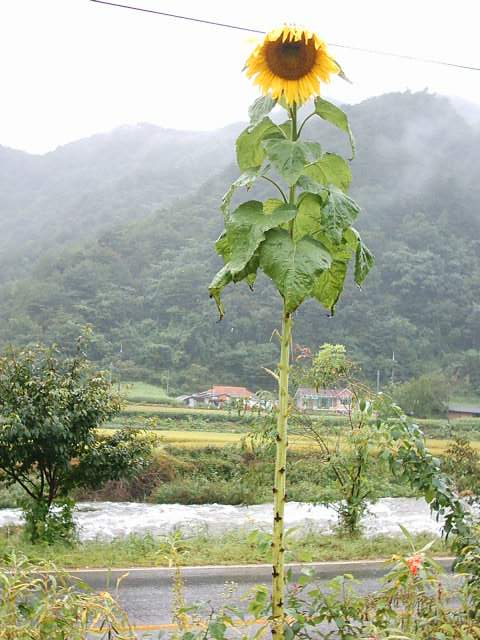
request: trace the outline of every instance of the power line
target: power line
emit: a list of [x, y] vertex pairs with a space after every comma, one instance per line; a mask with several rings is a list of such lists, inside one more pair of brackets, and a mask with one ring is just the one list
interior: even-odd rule
[[[129, 5], [112, 2], [105, 0], [90, 0], [91, 2], [121, 8], [182, 20], [236, 30], [264, 35], [265, 31], [252, 28], [193, 17], [170, 13]], [[385, 51], [335, 43], [327, 43], [329, 46], [370, 54], [396, 58], [418, 62], [451, 67], [465, 70], [480, 71], [480, 67], [459, 64], [441, 60], [425, 58]]]
[[194, 22], [243, 31], [260, 34], [265, 34], [265, 31], [225, 23], [221, 23], [198, 18], [163, 12], [129, 5], [119, 4], [103, 0], [89, 0], [97, 3], [122, 8], [153, 14]]

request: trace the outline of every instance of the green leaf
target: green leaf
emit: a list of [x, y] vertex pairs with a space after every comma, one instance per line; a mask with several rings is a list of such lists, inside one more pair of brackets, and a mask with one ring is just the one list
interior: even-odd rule
[[265, 151], [262, 145], [262, 141], [270, 137], [283, 137], [282, 132], [267, 116], [252, 129], [248, 128], [241, 133], [236, 142], [237, 161], [240, 168], [243, 172], [249, 169], [258, 169], [263, 163], [265, 156]]
[[214, 299], [217, 305], [221, 320], [224, 316], [225, 311], [221, 298], [222, 291], [228, 284], [245, 280], [251, 289], [255, 281], [259, 262], [258, 249], [265, 238], [265, 232], [288, 222], [294, 218], [297, 210], [294, 206], [281, 203], [269, 214], [263, 213], [263, 203], [256, 201], [250, 201], [237, 208], [226, 223], [226, 229], [217, 240], [215, 246], [217, 253], [222, 256], [226, 264], [216, 275], [209, 286], [210, 297]]
[[283, 200], [278, 199], [274, 198], [271, 198], [264, 201], [263, 206], [263, 212], [268, 215], [269, 215], [275, 211], [276, 209], [284, 204]]
[[248, 191], [255, 182], [268, 168], [267, 166], [261, 173], [260, 168], [252, 169], [248, 169], [241, 174], [231, 185], [223, 197], [222, 200], [221, 210], [225, 218], [227, 218], [230, 212], [231, 201], [236, 190], [241, 187], [245, 187]]
[[263, 203], [256, 201], [249, 201], [237, 208], [226, 225], [227, 237], [231, 252], [229, 267], [233, 276], [243, 270], [265, 238], [265, 232], [289, 221], [295, 217], [297, 209], [292, 205], [282, 205], [269, 214], [263, 214]]
[[354, 158], [356, 149], [355, 141], [349, 123], [346, 113], [341, 109], [335, 105], [317, 96], [314, 103], [315, 105], [315, 113], [328, 122], [345, 132], [349, 137], [352, 150], [352, 159]]
[[360, 286], [363, 283], [374, 264], [375, 259], [372, 253], [363, 242], [358, 232], [354, 227], [350, 227], [345, 233], [345, 238], [349, 245], [355, 252], [355, 264], [354, 277], [356, 284]]
[[236, 283], [245, 280], [251, 289], [256, 279], [256, 274], [259, 264], [259, 257], [256, 253], [242, 270], [232, 275], [229, 262], [215, 275], [208, 288], [210, 297], [215, 300], [220, 316], [220, 320], [224, 317], [225, 311], [223, 303], [221, 299], [221, 293], [226, 286], [232, 282]]
[[323, 203], [322, 198], [315, 194], [305, 192], [299, 199], [297, 215], [294, 222], [293, 237], [296, 242], [306, 236], [310, 236], [321, 243], [331, 254], [333, 261], [331, 267], [325, 271], [316, 279], [312, 295], [333, 314], [335, 306], [343, 290], [348, 268], [348, 263], [355, 253], [357, 244], [353, 247], [343, 236], [340, 243], [326, 234], [323, 219]]
[[340, 242], [342, 238], [344, 230], [349, 227], [356, 218], [360, 212], [360, 208], [354, 200], [333, 185], [328, 186], [328, 195], [322, 213], [325, 232], [332, 237], [333, 241]]
[[319, 143], [315, 142], [304, 141], [300, 141], [301, 146], [303, 147], [306, 159], [309, 163], [314, 162], [322, 158], [323, 154], [321, 145]]
[[299, 198], [298, 205], [298, 212], [294, 222], [293, 233], [293, 238], [296, 243], [302, 238], [307, 235], [314, 236], [322, 231], [322, 210], [323, 202], [321, 197], [315, 194], [309, 193], [305, 193]]
[[354, 276], [356, 284], [360, 286], [363, 283], [374, 264], [375, 260], [374, 256], [365, 244], [360, 239], [357, 246], [355, 262], [355, 267]]
[[275, 167], [290, 186], [294, 185], [302, 174], [312, 155], [313, 150], [310, 144], [304, 142], [299, 140], [295, 141], [283, 139], [270, 139], [264, 141], [263, 145], [267, 155], [273, 166]]
[[229, 261], [231, 256], [231, 252], [229, 243], [227, 237], [226, 233], [224, 230], [215, 243], [215, 249], [217, 253], [223, 258], [225, 263]]
[[319, 195], [326, 198], [326, 186], [320, 182], [313, 178], [308, 177], [306, 174], [310, 167], [306, 167], [303, 173], [297, 181], [297, 185], [306, 192], [308, 192]]
[[250, 106], [248, 111], [250, 120], [250, 126], [253, 127], [259, 123], [266, 116], [271, 112], [276, 105], [277, 101], [268, 95], [266, 96], [262, 96], [256, 99], [252, 105]]
[[209, 290], [210, 297], [215, 300], [221, 320], [224, 317], [225, 311], [223, 303], [221, 299], [221, 294], [223, 290], [232, 280], [232, 276], [227, 264], [215, 275], [208, 288]]
[[263, 270], [274, 282], [285, 301], [286, 311], [290, 313], [296, 310], [305, 299], [310, 296], [316, 280], [322, 272], [329, 268], [331, 263], [331, 256], [321, 244], [311, 238], [304, 238], [295, 244], [287, 231], [280, 229], [272, 229], [266, 233], [266, 238], [260, 248], [260, 265]]
[[320, 184], [325, 186], [333, 184], [345, 192], [348, 191], [352, 178], [351, 170], [347, 162], [339, 155], [331, 153], [326, 153], [318, 160], [305, 168], [304, 175], [310, 179]]
[[312, 294], [319, 302], [333, 314], [337, 302], [343, 290], [347, 272], [348, 263], [345, 261], [340, 261], [334, 260], [330, 268], [319, 276], [315, 282]]

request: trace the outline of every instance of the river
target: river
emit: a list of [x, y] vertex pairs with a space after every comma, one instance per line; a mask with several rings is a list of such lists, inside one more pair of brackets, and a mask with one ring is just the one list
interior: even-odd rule
[[[200, 505], [156, 504], [125, 502], [83, 502], [76, 506], [74, 515], [81, 540], [90, 540], [98, 538], [110, 539], [134, 533], [139, 534], [151, 533], [155, 535], [166, 535], [175, 530], [181, 530], [186, 535], [203, 532], [215, 535], [234, 530], [269, 529], [271, 525], [272, 504], [237, 506], [213, 504]], [[369, 506], [369, 513], [363, 521], [365, 535], [370, 536], [381, 534], [397, 535], [401, 533], [399, 527], [400, 523], [412, 533], [426, 532], [438, 535], [442, 523], [437, 521], [423, 498], [384, 498]], [[299, 534], [313, 529], [318, 532], [331, 532], [337, 521], [336, 511], [331, 507], [298, 502], [289, 502], [286, 506], [286, 528], [295, 528]], [[0, 527], [22, 524], [22, 516], [20, 509], [0, 509]]]

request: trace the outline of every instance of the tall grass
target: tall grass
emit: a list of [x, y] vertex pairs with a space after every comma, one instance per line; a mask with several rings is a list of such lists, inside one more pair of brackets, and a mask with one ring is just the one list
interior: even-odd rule
[[[0, 528], [0, 562], [5, 566], [6, 551], [24, 555], [33, 563], [53, 561], [59, 566], [69, 569], [86, 567], [91, 568], [125, 568], [131, 566], [169, 566], [169, 560], [165, 551], [170, 537], [132, 534], [111, 540], [95, 540], [68, 546], [58, 543], [51, 545], [32, 545], [25, 541], [18, 528], [8, 531]], [[409, 550], [408, 543], [403, 536], [378, 536], [371, 538], [350, 538], [321, 534], [312, 531], [306, 534], [289, 536], [288, 562], [301, 562], [387, 558], [394, 554]], [[205, 530], [184, 538], [189, 548], [182, 560], [182, 565], [237, 564], [250, 564], [270, 562], [271, 558], [268, 534], [260, 531], [249, 532], [241, 530], [216, 536]], [[432, 549], [439, 555], [448, 555], [448, 548], [439, 538]], [[432, 540], [433, 536], [420, 534], [414, 537], [420, 547]]]

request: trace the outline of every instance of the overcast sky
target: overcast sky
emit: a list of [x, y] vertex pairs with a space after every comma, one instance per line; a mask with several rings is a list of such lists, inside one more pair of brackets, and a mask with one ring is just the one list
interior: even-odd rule
[[[213, 129], [245, 118], [248, 106], [258, 94], [240, 71], [252, 45], [249, 34], [110, 7], [83, 0], [0, 0], [0, 55], [1, 65], [0, 144], [41, 154], [69, 141], [129, 123], [149, 122], [171, 128]], [[241, 0], [124, 0], [128, 4], [268, 30], [288, 21], [307, 26], [331, 42], [480, 66], [480, 41], [478, 35], [480, 3], [475, 0]], [[352, 86], [336, 78], [325, 92], [326, 97], [354, 103], [370, 96], [397, 90], [431, 90], [480, 103], [480, 73], [398, 60], [331, 47], [331, 51], [354, 82]]]

